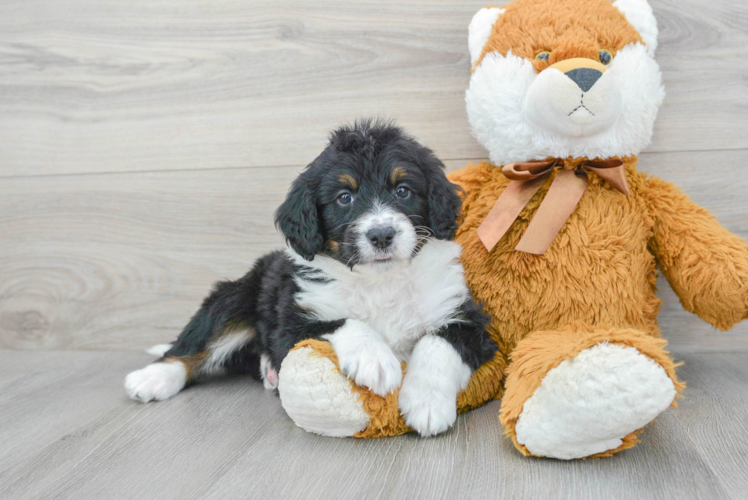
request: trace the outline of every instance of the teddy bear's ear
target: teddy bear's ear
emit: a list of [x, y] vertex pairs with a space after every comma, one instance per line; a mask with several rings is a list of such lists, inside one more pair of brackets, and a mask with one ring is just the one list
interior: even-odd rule
[[657, 46], [658, 29], [656, 20], [654, 16], [653, 11], [647, 0], [614, 0], [613, 5], [624, 14], [628, 21], [640, 34], [645, 44], [650, 55], [654, 57]]
[[471, 65], [474, 65], [479, 58], [488, 39], [491, 33], [492, 28], [498, 17], [505, 10], [495, 7], [481, 8], [473, 17], [469, 25], [469, 31], [468, 42], [471, 61]]

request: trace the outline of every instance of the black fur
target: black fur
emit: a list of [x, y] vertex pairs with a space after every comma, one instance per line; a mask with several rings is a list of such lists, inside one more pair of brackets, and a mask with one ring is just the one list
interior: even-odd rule
[[[409, 217], [415, 226], [438, 239], [453, 239], [461, 204], [457, 193], [458, 187], [448, 181], [443, 172], [444, 165], [431, 151], [388, 122], [363, 120], [352, 126], [342, 127], [331, 134], [328, 146], [306, 169], [293, 184], [285, 201], [276, 212], [276, 224], [294, 250], [307, 260], [312, 260], [315, 254], [323, 252], [330, 241], [340, 244], [339, 250], [329, 254], [352, 267], [359, 261], [352, 244], [351, 223], [377, 203], [391, 206]], [[346, 191], [356, 198], [350, 205], [342, 206], [338, 202], [339, 196]], [[403, 169], [407, 174], [404, 179], [393, 183], [392, 176], [395, 169]], [[405, 186], [411, 193], [407, 199], [401, 199], [396, 194], [397, 188]], [[354, 189], [340, 181], [341, 176], [347, 176], [355, 180], [358, 187]]]
[[[353, 267], [361, 260], [349, 244], [351, 223], [377, 203], [388, 205], [406, 216], [424, 231], [422, 238], [452, 239], [461, 203], [454, 186], [443, 173], [443, 165], [432, 152], [389, 123], [368, 120], [332, 132], [327, 149], [294, 181], [285, 201], [277, 211], [275, 221], [291, 248], [308, 261], [321, 252]], [[275, 251], [259, 259], [245, 276], [235, 281], [218, 282], [164, 358], [193, 356], [208, 350], [211, 343], [230, 330], [244, 329], [256, 332], [253, 338], [226, 358], [223, 367], [230, 372], [248, 372], [259, 379], [260, 354], [267, 354], [276, 371], [290, 350], [299, 341], [333, 333], [345, 323], [346, 318], [330, 321], [316, 321], [295, 302], [295, 295], [300, 291], [295, 278], [325, 283], [328, 278], [314, 274], [316, 270], [295, 264], [284, 251]], [[460, 307], [458, 315], [461, 320], [436, 333], [451, 343], [467, 365], [474, 369], [493, 357], [496, 347], [485, 332], [489, 317], [470, 299]], [[341, 193], [349, 193], [355, 202], [345, 205], [340, 203]], [[402, 169], [405, 178], [392, 181], [395, 169]], [[341, 176], [355, 179], [355, 188], [341, 181]], [[410, 192], [406, 199], [397, 194], [403, 185]]]
[[496, 344], [486, 333], [486, 329], [490, 320], [490, 316], [484, 313], [478, 305], [471, 300], [463, 303], [460, 308], [458, 317], [461, 321], [452, 323], [435, 334], [447, 340], [460, 355], [464, 363], [474, 371], [486, 362], [492, 359], [496, 352]]

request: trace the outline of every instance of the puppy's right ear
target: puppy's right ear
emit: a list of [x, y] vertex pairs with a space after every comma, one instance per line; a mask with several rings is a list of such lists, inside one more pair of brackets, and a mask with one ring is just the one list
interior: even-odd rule
[[316, 254], [324, 250], [324, 238], [320, 231], [319, 217], [314, 194], [311, 189], [306, 175], [302, 174], [292, 185], [283, 204], [278, 209], [275, 214], [275, 224], [284, 236], [288, 244], [300, 255], [305, 259], [311, 261]]

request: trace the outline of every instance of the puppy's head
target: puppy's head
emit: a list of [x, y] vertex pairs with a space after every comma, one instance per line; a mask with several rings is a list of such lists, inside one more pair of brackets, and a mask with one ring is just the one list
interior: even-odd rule
[[460, 204], [456, 186], [448, 181], [443, 171], [444, 167], [429, 148], [424, 147], [389, 122], [365, 120], [332, 132], [327, 147], [294, 182], [285, 201], [275, 214], [276, 224], [293, 250], [307, 260], [313, 260], [315, 255], [325, 253], [352, 268], [366, 266], [375, 270], [388, 270], [392, 264], [411, 259], [426, 238], [451, 239], [454, 235]]

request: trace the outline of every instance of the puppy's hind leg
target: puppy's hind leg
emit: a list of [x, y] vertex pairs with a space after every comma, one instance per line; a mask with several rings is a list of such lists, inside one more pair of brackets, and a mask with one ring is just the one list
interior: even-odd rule
[[238, 354], [245, 365], [252, 365], [251, 359], [254, 349], [255, 332], [254, 328], [259, 274], [263, 272], [262, 259], [251, 272], [239, 280], [218, 283], [177, 339], [158, 361], [131, 373], [125, 378], [125, 388], [130, 398], [143, 402], [164, 400], [176, 394], [189, 384], [204, 376], [222, 372], [236, 361]]

